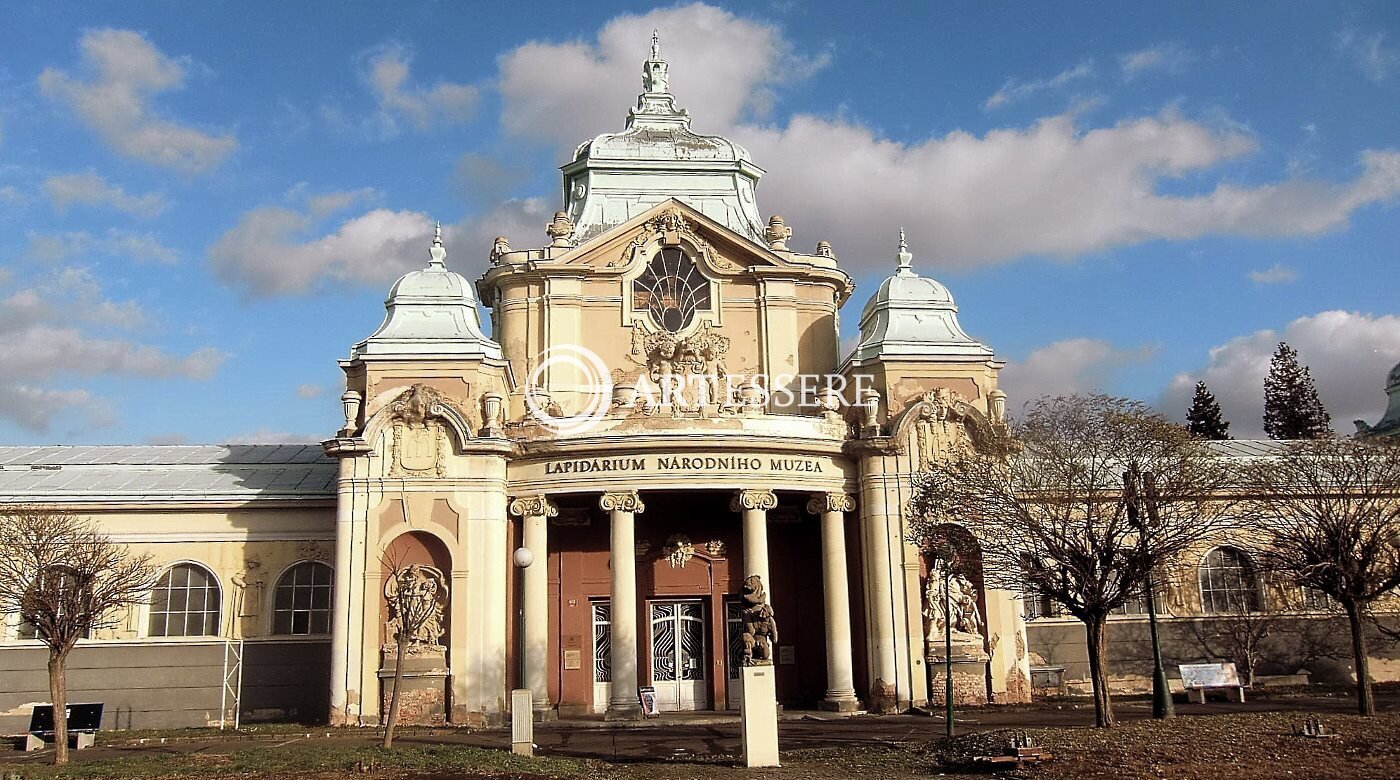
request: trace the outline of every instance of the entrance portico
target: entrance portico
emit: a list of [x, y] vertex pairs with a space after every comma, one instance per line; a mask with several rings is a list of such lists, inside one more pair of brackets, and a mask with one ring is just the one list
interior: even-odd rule
[[[850, 611], [863, 589], [850, 561], [859, 556], [859, 545], [844, 518], [856, 505], [847, 493], [752, 489], [734, 490], [614, 490], [560, 493], [515, 499], [510, 504], [524, 538], [547, 541], [525, 544], [535, 552], [542, 587], [527, 576], [521, 581], [525, 645], [524, 686], [546, 694], [541, 710], [556, 708], [569, 716], [600, 712], [610, 719], [639, 717], [637, 688], [653, 686], [662, 709], [726, 709], [737, 674], [739, 585], [751, 570], [765, 571], [774, 603], [787, 615], [778, 652], [781, 693], [792, 704], [849, 711], [857, 708], [851, 625], [865, 620]], [[813, 563], [821, 559], [821, 587], [813, 587]], [[606, 549], [596, 545], [604, 522], [608, 527]], [[537, 587], [550, 595], [542, 602], [532, 596]], [[546, 625], [544, 640], [530, 627]], [[802, 511], [809, 506], [821, 508], [816, 515]], [[606, 702], [597, 697], [606, 688]]]

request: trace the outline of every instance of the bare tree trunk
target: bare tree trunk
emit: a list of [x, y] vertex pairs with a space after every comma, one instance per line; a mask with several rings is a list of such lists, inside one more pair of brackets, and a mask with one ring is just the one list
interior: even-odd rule
[[1359, 713], [1365, 716], [1372, 716], [1376, 713], [1369, 673], [1369, 657], [1360, 605], [1348, 600], [1343, 603], [1349, 622], [1357, 690], [1357, 704]]
[[48, 665], [53, 714], [55, 745], [56, 751], [53, 765], [60, 766], [69, 764], [66, 678], [66, 660], [67, 650], [60, 650], [51, 648]]
[[386, 750], [391, 748], [400, 708], [400, 688], [403, 675], [404, 658], [407, 650], [407, 644], [405, 632], [401, 631], [397, 643], [397, 649], [395, 669], [391, 691], [390, 706], [387, 718], [383, 746]]
[[1095, 710], [1095, 723], [1097, 727], [1110, 728], [1116, 725], [1108, 684], [1105, 664], [1106, 646], [1106, 616], [1096, 615], [1085, 620], [1088, 658]]

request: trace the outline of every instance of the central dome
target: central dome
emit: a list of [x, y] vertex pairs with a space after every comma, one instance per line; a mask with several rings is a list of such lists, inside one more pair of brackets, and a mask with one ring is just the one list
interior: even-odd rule
[[689, 113], [676, 107], [674, 96], [669, 92], [668, 65], [661, 57], [659, 43], [653, 38], [651, 57], [643, 63], [643, 91], [629, 114], [624, 131], [599, 135], [577, 146], [574, 159], [563, 167], [565, 211], [575, 224], [573, 238], [582, 243], [674, 197], [762, 247], [768, 246], [763, 237], [764, 224], [756, 204], [755, 189], [763, 170], [752, 163], [748, 151], [729, 139], [692, 132]]

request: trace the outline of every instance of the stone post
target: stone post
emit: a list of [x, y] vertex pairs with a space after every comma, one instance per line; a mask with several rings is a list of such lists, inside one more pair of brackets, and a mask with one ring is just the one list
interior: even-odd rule
[[609, 704], [605, 720], [633, 720], [641, 717], [640, 703], [637, 698], [638, 678], [638, 654], [635, 525], [635, 514], [645, 511], [645, 506], [636, 491], [604, 493], [600, 499], [600, 508], [610, 513], [611, 612], [611, 680]]
[[737, 492], [731, 502], [731, 511], [741, 511], [743, 520], [743, 576], [758, 575], [771, 593], [772, 581], [769, 575], [769, 562], [767, 538], [767, 511], [777, 507], [776, 495], [770, 490], [745, 489]]
[[822, 564], [827, 667], [827, 690], [821, 705], [822, 709], [841, 712], [856, 711], [860, 706], [854, 688], [851, 627], [844, 522], [844, 514], [855, 509], [852, 496], [842, 493], [824, 493], [812, 497], [807, 504], [807, 512], [821, 516]]
[[521, 597], [523, 620], [522, 632], [524, 657], [521, 687], [530, 689], [534, 712], [545, 713], [550, 709], [548, 693], [548, 635], [549, 619], [547, 518], [558, 516], [558, 507], [544, 495], [517, 497], [509, 505], [510, 514], [523, 518], [522, 546], [533, 554], [533, 562], [523, 571], [523, 584]]

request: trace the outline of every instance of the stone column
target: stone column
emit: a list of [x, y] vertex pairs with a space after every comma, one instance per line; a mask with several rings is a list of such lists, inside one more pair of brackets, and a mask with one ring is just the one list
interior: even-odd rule
[[521, 627], [524, 659], [521, 686], [530, 690], [533, 710], [539, 714], [550, 710], [548, 691], [548, 644], [549, 622], [547, 518], [558, 516], [558, 507], [544, 495], [517, 497], [509, 505], [510, 514], [523, 518], [522, 546], [533, 553], [533, 563], [523, 571], [521, 601], [523, 618]]
[[638, 647], [636, 579], [635, 514], [645, 511], [645, 506], [636, 491], [603, 493], [599, 506], [610, 513], [611, 613], [611, 679], [609, 704], [605, 720], [631, 720], [641, 718], [640, 704], [637, 698], [638, 678]]
[[341, 459], [339, 466], [340, 474], [337, 487], [337, 508], [335, 550], [335, 564], [330, 675], [330, 718], [332, 725], [355, 725], [359, 712], [358, 701], [353, 704], [349, 701], [350, 681], [350, 654], [359, 650], [350, 642], [354, 584], [351, 570], [353, 557], [352, 552], [356, 526], [353, 495], [354, 458], [346, 457]]
[[844, 523], [844, 513], [854, 510], [855, 504], [852, 496], [842, 493], [824, 493], [812, 497], [807, 504], [807, 512], [821, 516], [822, 563], [827, 669], [827, 690], [821, 705], [822, 709], [843, 712], [855, 711], [860, 707], [855, 693], [852, 654], [852, 640]]
[[859, 516], [865, 543], [867, 624], [870, 634], [871, 693], [867, 705], [872, 712], [892, 712], [898, 709], [898, 680], [896, 649], [895, 606], [892, 569], [896, 566], [892, 554], [889, 513], [899, 511], [890, 507], [887, 490], [890, 482], [898, 479], [898, 475], [886, 473], [884, 456], [862, 457], [861, 466], [862, 490]]
[[777, 507], [776, 495], [770, 490], [745, 489], [737, 492], [731, 502], [731, 511], [741, 511], [743, 519], [743, 576], [760, 575], [765, 590], [771, 594], [773, 585], [769, 573], [769, 562], [767, 538], [767, 511]]

